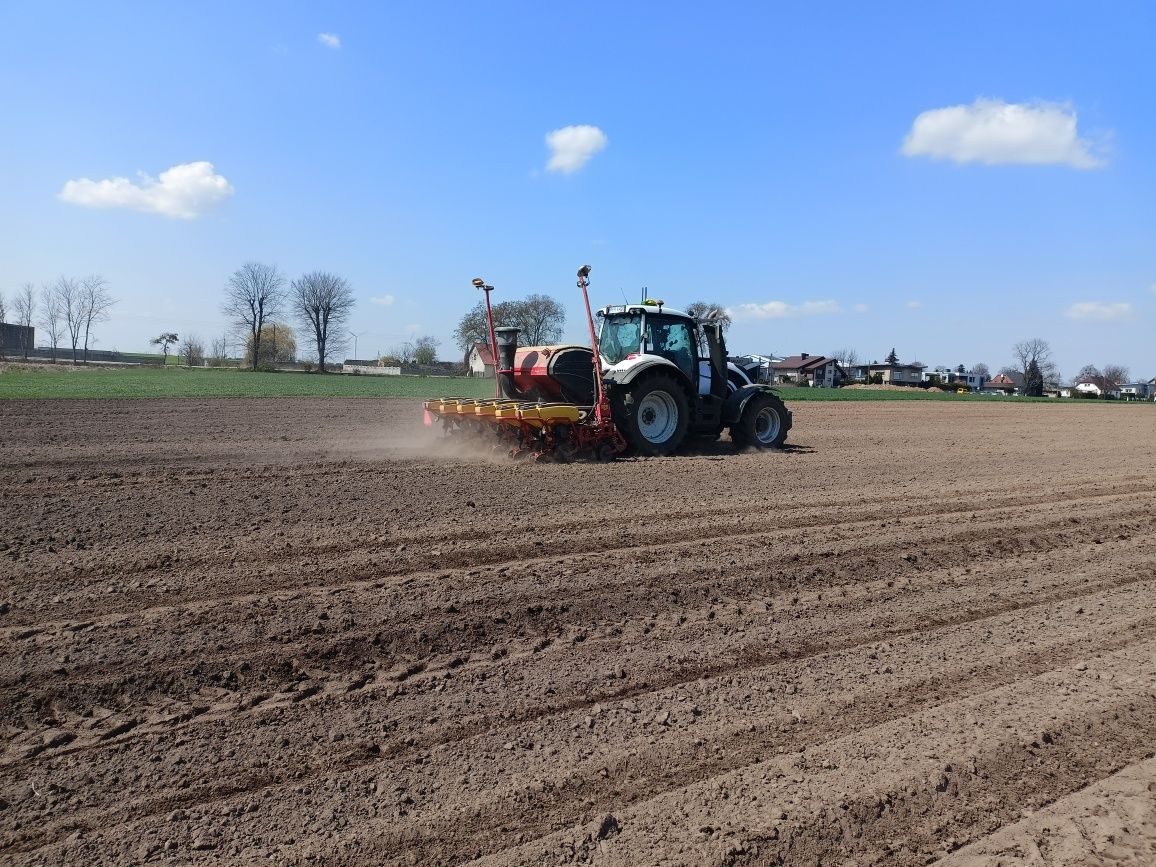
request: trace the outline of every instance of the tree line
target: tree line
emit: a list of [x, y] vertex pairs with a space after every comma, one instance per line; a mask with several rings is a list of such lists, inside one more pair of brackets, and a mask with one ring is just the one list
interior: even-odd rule
[[[94, 274], [83, 278], [75, 278], [62, 275], [53, 283], [43, 283], [38, 290], [32, 282], [24, 283], [14, 294], [11, 303], [16, 325], [21, 326], [19, 347], [7, 347], [0, 343], [0, 358], [10, 351], [18, 352], [25, 360], [34, 349], [28, 338], [32, 328], [40, 326], [49, 341], [53, 361], [57, 360], [58, 350], [63, 340], [71, 349], [72, 363], [87, 363], [90, 349], [95, 342], [95, 329], [98, 324], [107, 321], [112, 307], [117, 303], [109, 291], [107, 282], [102, 276]], [[8, 303], [4, 295], [0, 292], [0, 322], [7, 322]]]

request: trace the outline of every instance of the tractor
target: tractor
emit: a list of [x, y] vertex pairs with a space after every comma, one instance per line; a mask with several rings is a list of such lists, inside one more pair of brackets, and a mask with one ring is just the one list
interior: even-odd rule
[[492, 432], [512, 454], [569, 460], [582, 456], [606, 459], [629, 454], [652, 456], [669, 455], [686, 442], [713, 442], [728, 428], [736, 447], [781, 448], [792, 423], [792, 415], [770, 386], [752, 382], [746, 370], [729, 360], [717, 310], [700, 319], [667, 307], [662, 300], [646, 299], [639, 303], [603, 307], [597, 311], [597, 328], [588, 302], [589, 265], [578, 270], [578, 281], [586, 306], [591, 345], [518, 346], [519, 328], [493, 326], [488, 295], [492, 288], [478, 278], [473, 284], [486, 292], [486, 307], [497, 369], [497, 397], [492, 400], [431, 399], [425, 402], [427, 423], [439, 418], [449, 432]]

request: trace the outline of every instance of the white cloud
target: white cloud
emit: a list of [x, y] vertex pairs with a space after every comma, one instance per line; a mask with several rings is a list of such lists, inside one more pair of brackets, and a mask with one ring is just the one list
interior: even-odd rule
[[915, 310], [923, 307], [923, 302], [918, 300], [909, 300], [905, 306], [909, 309]]
[[853, 310], [857, 313], [862, 314], [868, 312], [869, 308], [868, 304], [862, 303], [858, 303], [853, 306]]
[[409, 324], [405, 326], [405, 332], [408, 334], [416, 334], [423, 329], [420, 324]]
[[841, 313], [842, 309], [836, 301], [825, 300], [823, 301], [807, 301], [800, 304], [792, 304], [781, 301], [771, 301], [763, 303], [745, 303], [728, 311], [736, 321], [745, 321], [794, 318], [819, 315], [829, 315]]
[[546, 142], [552, 154], [546, 166], [547, 170], [567, 174], [572, 173], [583, 167], [594, 155], [605, 148], [608, 140], [602, 130], [595, 126], [587, 125], [576, 125], [560, 128], [547, 134]]
[[1092, 153], [1092, 142], [1078, 135], [1076, 113], [1069, 105], [1041, 102], [1019, 104], [980, 98], [970, 105], [959, 105], [925, 111], [916, 118], [902, 145], [901, 152], [907, 156], [925, 156], [937, 159], [949, 159], [957, 163], [978, 162], [990, 165], [1014, 163], [1027, 164], [1061, 164], [1080, 169], [1093, 169], [1105, 165], [1106, 161]]
[[1131, 303], [1121, 302], [1080, 302], [1071, 305], [1065, 312], [1066, 317], [1076, 320], [1105, 321], [1118, 321], [1132, 318], [1133, 310]]
[[225, 177], [215, 173], [213, 164], [204, 160], [174, 166], [160, 173], [157, 179], [141, 172], [137, 182], [121, 177], [95, 181], [85, 178], [67, 181], [58, 196], [61, 200], [78, 206], [101, 209], [124, 208], [181, 219], [195, 219], [233, 195], [234, 189]]
[[382, 306], [390, 306], [395, 302], [395, 297], [391, 294], [383, 294], [383, 295], [370, 298], [370, 302]]
[[324, 46], [331, 49], [337, 50], [341, 48], [341, 42], [340, 38], [337, 34], [327, 33], [318, 33], [318, 39], [319, 43]]

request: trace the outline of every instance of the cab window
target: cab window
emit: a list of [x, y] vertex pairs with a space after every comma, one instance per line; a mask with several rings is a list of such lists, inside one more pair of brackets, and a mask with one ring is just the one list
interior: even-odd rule
[[647, 313], [646, 324], [647, 352], [666, 358], [674, 364], [692, 381], [697, 380], [697, 357], [693, 331], [690, 325], [684, 320]]

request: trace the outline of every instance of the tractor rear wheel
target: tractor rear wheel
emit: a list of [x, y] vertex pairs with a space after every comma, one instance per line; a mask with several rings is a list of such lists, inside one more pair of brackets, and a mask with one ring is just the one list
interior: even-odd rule
[[637, 454], [655, 456], [671, 454], [681, 444], [685, 436], [689, 419], [687, 398], [681, 386], [673, 378], [658, 373], [635, 383], [617, 408], [615, 422]]
[[760, 449], [782, 447], [790, 427], [790, 414], [781, 400], [773, 394], [763, 393], [753, 397], [748, 401], [738, 422], [731, 427], [732, 441], [740, 448], [749, 446]]

